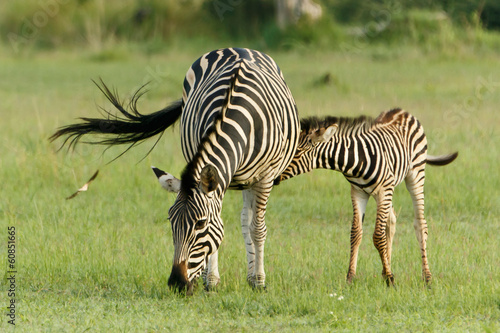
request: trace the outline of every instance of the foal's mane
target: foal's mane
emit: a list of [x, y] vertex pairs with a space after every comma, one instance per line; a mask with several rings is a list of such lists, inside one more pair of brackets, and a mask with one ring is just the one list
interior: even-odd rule
[[394, 108], [388, 111], [383, 112], [375, 118], [369, 116], [363, 115], [356, 117], [343, 117], [327, 116], [323, 118], [313, 117], [304, 118], [300, 120], [301, 130], [303, 134], [308, 134], [312, 131], [322, 128], [326, 128], [334, 124], [338, 125], [340, 130], [350, 130], [357, 129], [368, 130], [374, 126], [374, 125], [387, 123], [393, 120], [393, 117], [401, 111], [401, 108]]
[[320, 128], [326, 128], [334, 124], [338, 125], [339, 129], [350, 129], [362, 127], [366, 129], [370, 128], [374, 124], [375, 120], [371, 117], [363, 115], [358, 117], [343, 117], [327, 116], [323, 118], [319, 118], [314, 116], [301, 119], [300, 122], [302, 132], [308, 133], [312, 131], [316, 130]]

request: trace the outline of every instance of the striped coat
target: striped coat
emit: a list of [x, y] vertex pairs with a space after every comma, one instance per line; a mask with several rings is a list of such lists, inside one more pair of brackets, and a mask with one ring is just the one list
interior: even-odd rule
[[404, 180], [412, 198], [414, 209], [414, 226], [421, 253], [423, 277], [428, 284], [431, 280], [431, 274], [428, 263], [426, 245], [428, 231], [424, 213], [424, 195], [425, 165], [445, 165], [452, 162], [457, 157], [457, 153], [436, 157], [427, 155], [427, 142], [422, 125], [415, 117], [401, 109], [395, 109], [382, 113], [375, 119], [363, 116], [358, 118], [349, 118], [327, 117], [323, 119], [309, 118], [301, 120], [301, 132], [297, 150], [293, 160], [281, 176], [277, 179], [276, 183], [317, 168], [331, 169], [341, 172], [351, 184], [351, 196], [354, 214], [351, 231], [351, 252], [347, 280], [351, 282], [356, 273], [358, 251], [362, 236], [362, 229], [367, 201], [371, 195], [377, 201], [377, 216], [373, 240], [381, 258], [383, 269], [383, 275], [389, 285], [394, 283], [391, 265], [392, 242], [396, 224], [396, 216], [392, 203], [393, 189]]
[[141, 93], [134, 95], [131, 104], [132, 110], [126, 110], [117, 97], [102, 82], [99, 87], [119, 112], [119, 116], [110, 113], [108, 119], [83, 118], [84, 122], [63, 127], [54, 134], [52, 139], [66, 135], [65, 143], [76, 144], [81, 136], [94, 133], [107, 134], [107, 138], [96, 142], [110, 145], [126, 143], [134, 145], [138, 142], [161, 133], [179, 119], [182, 151], [188, 164], [179, 179], [158, 169], [154, 170], [167, 189], [178, 193], [175, 203], [169, 211], [174, 243], [174, 256], [169, 285], [191, 291], [194, 279], [204, 271], [206, 286], [211, 288], [219, 282], [217, 251], [224, 236], [223, 223], [220, 216], [223, 198], [227, 189], [243, 190], [244, 207], [241, 216], [242, 231], [245, 241], [248, 265], [248, 282], [255, 287], [265, 287], [264, 256], [264, 244], [267, 233], [265, 218], [267, 202], [274, 180], [285, 170], [295, 153], [299, 131], [299, 123], [295, 103], [278, 66], [269, 56], [254, 50], [230, 48], [217, 50], [207, 53], [194, 62], [187, 72], [184, 82], [182, 100], [152, 114], [141, 114], [134, 108]]

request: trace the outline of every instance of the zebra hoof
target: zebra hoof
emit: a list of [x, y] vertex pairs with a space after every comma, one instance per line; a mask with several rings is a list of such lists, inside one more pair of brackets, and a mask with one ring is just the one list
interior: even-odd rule
[[422, 274], [422, 278], [425, 282], [426, 284], [430, 284], [432, 280], [432, 275], [429, 271], [429, 273], [423, 272]]
[[204, 284], [204, 288], [206, 292], [217, 292], [218, 290], [218, 283], [216, 284]]
[[424, 281], [427, 288], [427, 289], [431, 289], [432, 277], [430, 274], [426, 275], [427, 274], [423, 274], [422, 278]]
[[220, 282], [220, 278], [216, 276], [210, 276], [204, 279], [204, 287], [207, 292], [216, 291], [217, 287], [218, 286]]
[[252, 289], [256, 292], [267, 292], [267, 287], [264, 285], [255, 285], [251, 287], [253, 288]]
[[209, 286], [210, 285], [205, 285], [204, 288], [206, 292], [210, 293], [214, 293], [218, 292], [218, 290], [217, 285]]
[[386, 276], [384, 277], [387, 285], [387, 287], [395, 287], [394, 276], [392, 275], [388, 276]]
[[256, 278], [255, 276], [251, 276], [247, 278], [247, 281], [250, 286], [251, 286], [254, 291], [266, 291], [265, 281], [264, 278]]

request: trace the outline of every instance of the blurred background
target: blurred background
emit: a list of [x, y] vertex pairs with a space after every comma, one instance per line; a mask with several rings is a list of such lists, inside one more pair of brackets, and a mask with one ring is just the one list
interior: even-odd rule
[[[499, 254], [500, 178], [498, 174], [500, 138], [500, 0], [2, 0], [0, 10], [0, 231], [15, 225], [19, 265], [18, 296], [20, 330], [30, 332], [93, 330], [105, 332], [155, 331], [317, 331], [500, 332], [500, 277]], [[163, 192], [149, 166], [154, 165], [179, 176], [186, 164], [181, 151], [179, 127], [169, 129], [148, 156], [156, 140], [145, 141], [111, 164], [107, 164], [127, 148], [80, 144], [74, 151], [58, 150], [63, 141], [49, 142], [48, 138], [58, 127], [77, 122], [77, 117], [100, 117], [101, 108], [116, 112], [91, 80], [103, 79], [125, 102], [145, 83], [147, 92], [140, 100], [137, 110], [147, 115], [182, 97], [182, 84], [188, 67], [205, 52], [229, 46], [253, 48], [268, 53], [281, 68], [301, 116], [374, 116], [392, 107], [402, 107], [418, 117], [425, 129], [431, 155], [459, 151], [457, 162], [443, 168], [426, 169], [426, 217], [429, 224], [429, 255], [435, 280], [432, 290], [424, 290], [420, 279], [421, 259], [414, 233], [412, 202], [404, 186], [397, 187], [393, 203], [399, 217], [392, 264], [398, 283], [397, 292], [388, 292], [380, 277], [380, 258], [370, 239], [376, 215], [374, 201], [368, 204], [358, 271], [359, 283], [346, 287], [345, 276], [349, 255], [350, 225], [352, 214], [349, 186], [341, 174], [321, 169], [285, 182], [274, 188], [267, 212], [266, 270], [270, 287], [266, 293], [253, 293], [246, 283], [246, 260], [240, 225], [241, 193], [229, 190], [224, 199], [225, 238], [220, 250], [221, 288], [217, 294], [199, 292], [192, 301], [174, 297], [166, 287], [173, 255], [172, 236], [167, 214], [176, 197]], [[88, 191], [71, 200], [64, 200], [100, 169], [99, 175]], [[0, 293], [7, 302], [7, 279], [1, 279]], [[7, 332], [8, 322], [0, 320], [0, 332]]]
[[125, 49], [131, 49], [148, 54], [160, 53], [173, 44], [212, 49], [211, 45], [239, 45], [263, 50], [317, 47], [346, 52], [355, 52], [369, 45], [409, 47], [415, 47], [426, 52], [443, 52], [451, 54], [484, 51], [500, 52], [500, 2], [496, 0], [445, 0], [441, 1], [421, 0], [179, 0], [131, 0], [115, 1], [93, 0], [24, 0], [20, 1], [3, 1], [0, 5], [0, 30], [4, 53], [24, 54], [64, 48], [89, 50], [93, 52], [103, 52], [99, 56], [112, 58]]

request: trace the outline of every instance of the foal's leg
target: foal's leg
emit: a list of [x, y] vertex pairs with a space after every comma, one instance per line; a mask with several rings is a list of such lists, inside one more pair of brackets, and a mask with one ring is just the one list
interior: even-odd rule
[[389, 287], [394, 284], [394, 277], [392, 273], [388, 256], [388, 248], [387, 225], [392, 208], [393, 187], [382, 189], [375, 197], [377, 202], [377, 216], [373, 239], [374, 244], [378, 251], [381, 258], [383, 269], [382, 274]]
[[361, 244], [363, 229], [362, 230], [366, 206], [369, 198], [368, 194], [351, 184], [351, 197], [353, 208], [353, 218], [351, 230], [350, 243], [351, 248], [350, 255], [350, 259], [348, 272], [347, 277], [347, 282], [351, 283], [356, 274], [357, 261], [359, 249], [360, 244]]
[[419, 169], [414, 169], [410, 171], [405, 179], [406, 186], [412, 198], [414, 210], [414, 228], [418, 242], [419, 242], [422, 260], [422, 276], [427, 284], [431, 283], [432, 276], [429, 267], [426, 249], [426, 244], [428, 233], [427, 224], [424, 215], [424, 193], [425, 171], [425, 165]]
[[387, 245], [387, 255], [389, 263], [390, 264], [391, 264], [392, 252], [392, 248], [394, 237], [394, 236], [396, 229], [396, 216], [395, 211], [393, 206], [390, 211], [389, 219], [386, 227]]

